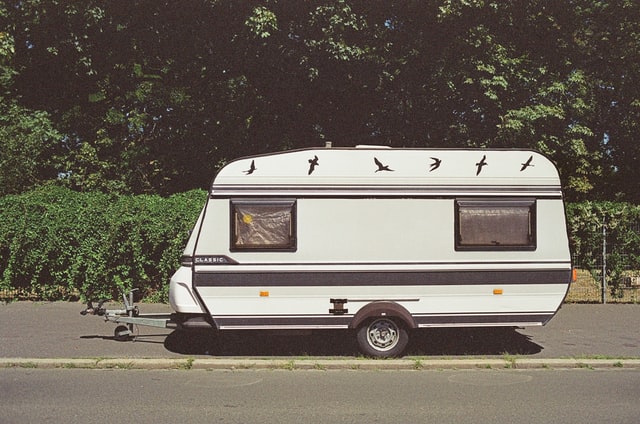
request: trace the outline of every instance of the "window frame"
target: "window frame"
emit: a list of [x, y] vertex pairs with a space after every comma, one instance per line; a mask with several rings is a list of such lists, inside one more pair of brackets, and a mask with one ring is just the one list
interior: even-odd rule
[[[230, 242], [230, 252], [293, 252], [297, 250], [297, 200], [288, 198], [286, 199], [246, 199], [230, 199], [230, 224], [229, 228]], [[237, 207], [254, 207], [258, 206], [290, 208], [289, 233], [289, 242], [286, 244], [280, 244], [276, 245], [262, 244], [243, 245], [237, 243], [238, 236]]]
[[[454, 239], [455, 251], [535, 251], [537, 248], [537, 199], [528, 197], [526, 198], [461, 198], [455, 200]], [[461, 212], [465, 207], [470, 208], [503, 209], [528, 207], [528, 244], [465, 244], [462, 242], [461, 225]]]

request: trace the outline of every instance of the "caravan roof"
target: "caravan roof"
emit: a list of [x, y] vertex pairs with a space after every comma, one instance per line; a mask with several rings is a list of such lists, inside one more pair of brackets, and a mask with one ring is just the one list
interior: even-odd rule
[[560, 191], [560, 179], [556, 168], [550, 160], [536, 152], [524, 150], [388, 149], [368, 146], [364, 148], [323, 148], [295, 150], [234, 160], [221, 169], [213, 182], [212, 191], [245, 190], [250, 188], [275, 190], [289, 188], [307, 189], [316, 188], [370, 189], [374, 187], [398, 190], [447, 190], [464, 188], [474, 190], [489, 189], [539, 191], [543, 192]]

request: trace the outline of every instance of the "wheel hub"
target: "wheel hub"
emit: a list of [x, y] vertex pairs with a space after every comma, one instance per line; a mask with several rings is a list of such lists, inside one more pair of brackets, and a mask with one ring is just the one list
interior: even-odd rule
[[399, 338], [398, 333], [398, 329], [394, 323], [385, 319], [378, 319], [371, 324], [368, 329], [368, 338], [371, 345], [379, 350], [391, 350], [398, 342]]

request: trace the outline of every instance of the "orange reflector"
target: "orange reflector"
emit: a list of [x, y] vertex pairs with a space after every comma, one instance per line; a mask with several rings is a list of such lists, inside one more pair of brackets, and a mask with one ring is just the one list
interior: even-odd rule
[[268, 297], [270, 295], [269, 291], [260, 291], [260, 296], [263, 297]]
[[493, 288], [493, 294], [496, 295], [502, 295], [503, 293], [503, 289], [499, 288], [495, 288], [494, 290]]
[[577, 270], [578, 269], [574, 268], [572, 270], [572, 282], [576, 282], [577, 280]]

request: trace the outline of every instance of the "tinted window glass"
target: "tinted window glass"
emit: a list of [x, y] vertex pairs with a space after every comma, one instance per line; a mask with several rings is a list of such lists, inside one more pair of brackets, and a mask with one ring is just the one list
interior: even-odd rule
[[232, 213], [232, 235], [231, 246], [232, 250], [253, 249], [270, 249], [295, 250], [295, 201], [256, 201], [232, 201], [231, 205]]
[[516, 250], [525, 249], [530, 250], [535, 249], [535, 200], [531, 199], [524, 200], [457, 200], [456, 205], [456, 248], [460, 250]]

